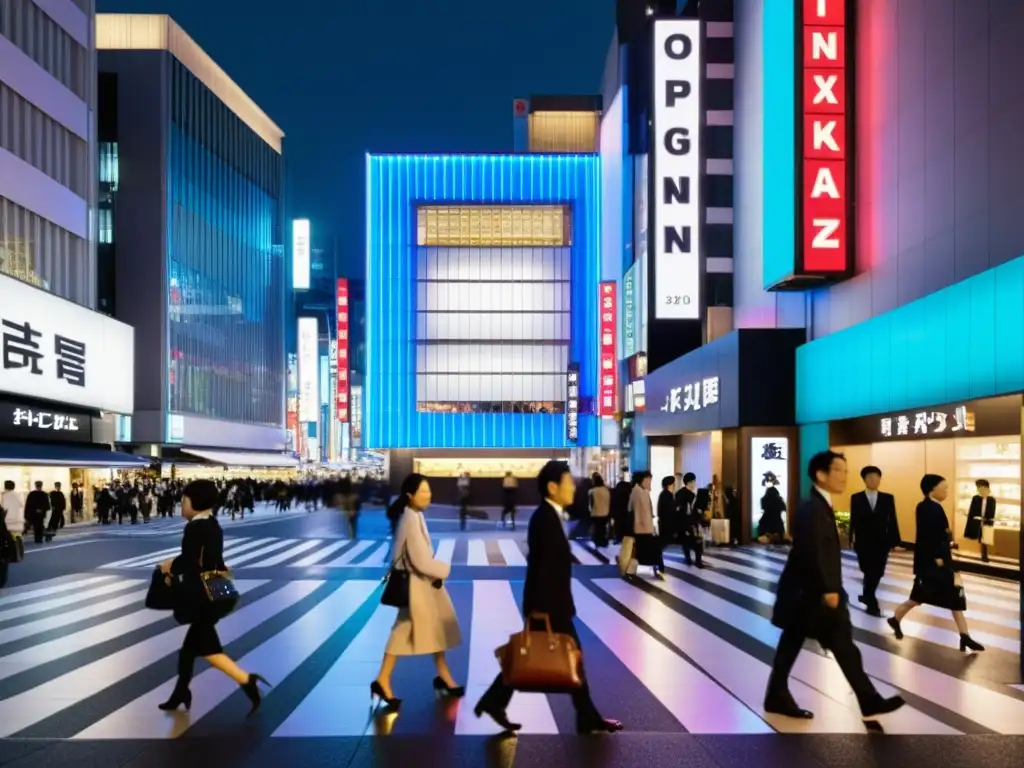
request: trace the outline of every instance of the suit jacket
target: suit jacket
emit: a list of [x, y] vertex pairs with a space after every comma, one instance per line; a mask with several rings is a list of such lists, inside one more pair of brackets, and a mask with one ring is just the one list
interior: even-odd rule
[[860, 491], [851, 495], [851, 515], [850, 528], [853, 547], [860, 553], [884, 553], [901, 543], [893, 494], [878, 491], [875, 508], [871, 507], [866, 491]]
[[950, 568], [952, 561], [950, 542], [950, 527], [944, 508], [937, 502], [927, 497], [916, 506], [916, 522], [917, 530], [914, 554], [914, 575], [922, 575], [936, 568], [936, 559], [943, 559], [945, 568]]
[[[972, 499], [969, 507], [968, 516], [964, 532], [964, 539], [981, 540], [982, 524], [990, 524], [994, 521], [996, 509], [996, 499], [991, 496], [984, 500], [980, 495], [975, 495]], [[984, 511], [982, 505], [984, 501]]]
[[564, 531], [561, 517], [554, 507], [544, 500], [531, 516], [527, 535], [528, 549], [526, 573], [523, 597], [523, 609], [525, 617], [534, 612], [546, 613], [550, 616], [553, 630], [557, 632], [571, 631], [573, 619], [576, 613], [571, 587], [573, 562], [569, 542]]
[[[835, 619], [845, 615], [846, 596], [842, 581], [841, 547], [833, 509], [821, 494], [812, 489], [811, 496], [800, 504], [793, 517], [792, 530], [793, 543], [777, 588], [777, 597], [772, 619], [775, 625], [784, 629], [798, 629], [810, 637], [817, 637], [824, 643], [838, 625]], [[840, 612], [831, 611], [827, 627], [822, 621], [823, 613], [822, 596], [831, 593], [840, 594]]]

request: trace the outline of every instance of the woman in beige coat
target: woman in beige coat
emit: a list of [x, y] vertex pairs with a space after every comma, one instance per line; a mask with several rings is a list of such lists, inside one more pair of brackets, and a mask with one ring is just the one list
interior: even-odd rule
[[634, 478], [635, 484], [630, 495], [628, 506], [633, 516], [635, 547], [635, 556], [639, 565], [652, 566], [655, 576], [660, 579], [664, 578], [663, 572], [664, 568], [661, 543], [655, 534], [654, 513], [650, 491], [651, 481], [651, 472], [642, 471], [635, 474]]
[[371, 695], [383, 701], [390, 709], [397, 709], [402, 702], [393, 695], [390, 679], [399, 656], [433, 654], [437, 673], [432, 685], [435, 690], [453, 697], [462, 697], [466, 691], [453, 680], [444, 652], [461, 644], [461, 634], [454, 608], [443, 583], [450, 573], [450, 565], [434, 558], [432, 545], [423, 513], [432, 501], [430, 488], [425, 476], [414, 473], [407, 477], [401, 488], [401, 495], [406, 501], [406, 507], [399, 521], [392, 551], [392, 568], [409, 571], [409, 607], [400, 609], [387, 644], [379, 674], [371, 686]]

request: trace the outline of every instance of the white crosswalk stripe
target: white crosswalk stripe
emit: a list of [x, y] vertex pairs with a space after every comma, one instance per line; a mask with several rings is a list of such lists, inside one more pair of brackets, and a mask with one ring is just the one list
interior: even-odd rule
[[[225, 539], [224, 559], [230, 568], [242, 570], [277, 567], [302, 568], [384, 568], [390, 555], [390, 541], [321, 538], [305, 539], [230, 537]], [[527, 548], [523, 535], [481, 537], [438, 537], [434, 538], [436, 558], [455, 566], [484, 567], [522, 567], [526, 566]], [[178, 548], [173, 547], [104, 564], [101, 569], [148, 569], [179, 552]], [[588, 545], [573, 540], [570, 550], [577, 565], [606, 567], [614, 562], [614, 556], [599, 553]]]
[[[687, 568], [670, 552], [665, 580], [624, 581], [608, 571], [577, 565], [573, 587], [579, 629], [593, 684], [657, 730], [705, 734], [864, 733], [857, 702], [834, 660], [813, 647], [805, 649], [794, 668], [789, 687], [799, 703], [816, 712], [814, 720], [796, 721], [763, 713], [762, 699], [779, 630], [768, 619], [775, 595], [763, 585], [776, 583], [785, 557], [759, 548], [707, 551], [708, 569]], [[173, 689], [176, 654], [186, 631], [167, 614], [143, 608], [146, 579], [84, 574], [15, 588], [0, 595], [0, 736], [112, 740], [190, 738], [213, 726], [220, 710], [245, 713], [235, 683], [218, 671], [200, 665], [190, 686], [195, 700], [188, 715], [168, 716], [155, 708]], [[278, 714], [267, 733], [275, 737], [356, 737], [377, 732], [367, 710], [369, 685], [374, 679], [397, 612], [379, 604], [380, 578], [305, 578], [297, 580], [238, 578], [241, 606], [217, 625], [221, 640], [243, 669], [260, 672], [278, 686], [266, 693]], [[922, 609], [915, 628], [905, 619], [906, 640], [897, 644], [884, 622], [854, 608], [850, 612], [866, 670], [882, 695], [904, 694], [911, 704], [883, 721], [888, 733], [946, 735], [984, 732], [1024, 736], [1024, 690], [963, 665], [950, 618]], [[447, 722], [453, 736], [496, 734], [494, 723], [474, 717], [472, 706], [499, 672], [493, 650], [524, 625], [519, 603], [520, 579], [497, 576], [454, 580], [449, 586], [469, 656], [453, 655], [453, 673], [466, 684], [467, 696]], [[384, 563], [387, 542], [360, 542], [328, 551], [321, 540], [257, 540], [241, 542], [253, 565], [271, 560], [317, 568], [357, 551], [349, 561]], [[974, 636], [989, 647], [987, 663], [1017, 665], [1020, 646], [1019, 605], [1004, 597], [989, 600], [973, 612], [970, 596], [967, 615]], [[516, 694], [507, 712], [529, 735], [561, 732], [550, 695]], [[484, 558], [511, 563], [522, 551], [513, 539], [480, 540]], [[893, 572], [879, 595], [884, 607], [906, 594], [910, 584], [901, 572]], [[860, 583], [854, 566], [844, 571], [847, 590], [854, 595]], [[1008, 596], [1004, 585], [978, 577], [979, 585]]]

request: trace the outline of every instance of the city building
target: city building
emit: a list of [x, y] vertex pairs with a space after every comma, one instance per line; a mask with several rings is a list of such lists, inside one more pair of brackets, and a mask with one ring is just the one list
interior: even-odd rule
[[246, 467], [293, 466], [297, 460], [286, 451], [285, 412], [287, 292], [283, 210], [283, 132], [170, 17], [159, 15], [100, 15], [96, 21], [99, 73], [100, 183], [101, 187], [99, 296], [118, 317], [136, 328], [135, 408], [131, 441], [135, 451], [181, 468], [189, 464]]
[[12, 479], [20, 490], [29, 490], [33, 481], [42, 481], [48, 490], [58, 481], [67, 491], [74, 481], [89, 488], [109, 478], [112, 467], [147, 465], [147, 460], [110, 451], [118, 432], [127, 429], [133, 409], [132, 361], [134, 348], [132, 328], [96, 311], [96, 251], [94, 238], [96, 143], [95, 50], [91, 0], [10, 0], [0, 5], [0, 319], [2, 323], [2, 367], [0, 371], [0, 481]]
[[[367, 156], [366, 366], [362, 399], [364, 447], [390, 450], [392, 477], [401, 476], [406, 465], [437, 479], [444, 498], [460, 472], [496, 481], [476, 484], [478, 499], [492, 486], [497, 500], [503, 473], [535, 477], [538, 464], [554, 456], [570, 457], [572, 449], [599, 445], [600, 421], [614, 414], [614, 367], [601, 372], [600, 253], [600, 161], [596, 155], [527, 154], [480, 156]], [[606, 311], [608, 333], [614, 334], [614, 304]], [[524, 482], [520, 493], [534, 493]]]

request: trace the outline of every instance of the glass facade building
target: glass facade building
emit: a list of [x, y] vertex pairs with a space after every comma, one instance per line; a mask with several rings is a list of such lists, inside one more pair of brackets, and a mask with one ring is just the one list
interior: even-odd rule
[[171, 66], [171, 119], [167, 150], [167, 305], [170, 352], [168, 386], [170, 411], [251, 424], [270, 425], [281, 423], [283, 408], [285, 343], [284, 332], [284, 295], [285, 277], [283, 257], [272, 248], [280, 240], [282, 157], [258, 137], [176, 59]]
[[370, 448], [564, 448], [575, 445], [567, 441], [567, 372], [571, 363], [580, 366], [579, 446], [598, 444], [598, 419], [589, 412], [598, 377], [598, 297], [600, 242], [600, 160], [594, 155], [516, 155], [512, 156], [368, 156], [367, 165], [366, 374], [363, 395], [364, 446]]
[[282, 133], [167, 16], [98, 16], [100, 56], [99, 238], [101, 303], [109, 296], [118, 317], [137, 328], [137, 408], [134, 441], [273, 450], [284, 448], [286, 356], [287, 272], [284, 258]]

